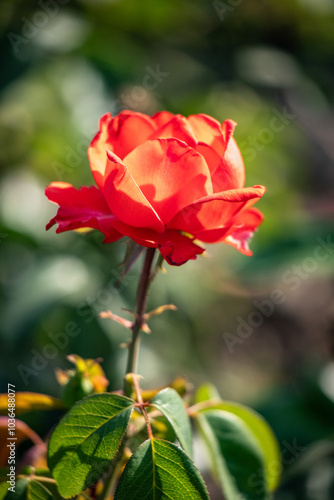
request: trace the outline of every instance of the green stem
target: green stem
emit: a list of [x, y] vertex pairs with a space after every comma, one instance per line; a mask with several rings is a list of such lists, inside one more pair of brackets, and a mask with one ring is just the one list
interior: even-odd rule
[[[150, 283], [151, 273], [151, 269], [155, 253], [155, 248], [147, 248], [145, 258], [137, 291], [136, 308], [136, 318], [132, 330], [132, 338], [129, 345], [128, 359], [126, 371], [126, 374], [131, 373], [136, 373], [138, 364], [138, 360], [140, 339], [141, 329], [145, 321], [144, 317], [146, 308], [148, 290]], [[128, 383], [125, 379], [124, 384], [124, 392], [127, 396], [131, 391]]]
[[101, 492], [98, 497], [98, 500], [106, 500], [110, 492], [114, 490], [117, 484], [120, 474], [124, 462], [122, 458], [124, 446], [122, 444], [117, 454], [115, 459], [112, 461], [107, 473], [107, 475], [104, 481], [103, 488]]
[[43, 483], [51, 483], [56, 485], [57, 484], [55, 480], [52, 478], [41, 476], [37, 476], [33, 474], [31, 475], [18, 474], [17, 479], [28, 479], [37, 481]]
[[164, 261], [163, 255], [159, 254], [155, 267], [152, 273], [150, 278], [150, 282], [152, 282], [155, 278], [159, 271], [166, 272], [163, 268], [162, 265]]

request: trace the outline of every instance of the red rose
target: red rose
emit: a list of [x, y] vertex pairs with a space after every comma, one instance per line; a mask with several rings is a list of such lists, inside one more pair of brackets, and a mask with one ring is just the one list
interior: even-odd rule
[[205, 114], [193, 115], [187, 118], [167, 112], [160, 112], [151, 117], [133, 111], [123, 111], [116, 118], [107, 113], [100, 119], [100, 130], [93, 140], [88, 150], [91, 169], [97, 186], [75, 188], [68, 183], [55, 182], [46, 187], [46, 194], [50, 201], [57, 203], [60, 207], [56, 216], [47, 224], [47, 229], [58, 223], [57, 233], [84, 227], [99, 229], [105, 236], [104, 243], [111, 243], [126, 235], [144, 247], [157, 247], [169, 264], [181, 265], [205, 251], [201, 242], [210, 243], [222, 242], [232, 245], [244, 254], [251, 255], [247, 242], [263, 219], [261, 212], [251, 207], [265, 192], [264, 186], [244, 187], [245, 175], [243, 160], [237, 145], [232, 135], [236, 124], [228, 119], [222, 124]]

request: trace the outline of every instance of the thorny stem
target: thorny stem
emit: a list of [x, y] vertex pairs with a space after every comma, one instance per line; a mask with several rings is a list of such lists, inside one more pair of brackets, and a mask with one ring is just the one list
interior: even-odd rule
[[[141, 329], [145, 321], [145, 316], [148, 290], [151, 280], [151, 269], [155, 253], [155, 248], [147, 248], [145, 258], [137, 291], [136, 308], [136, 318], [132, 328], [132, 337], [129, 346], [128, 359], [126, 373], [136, 373], [138, 364], [138, 359]], [[124, 383], [124, 391], [125, 395], [130, 395], [132, 388], [130, 388], [125, 376]]]
[[[155, 248], [148, 248], [146, 252], [139, 283], [137, 291], [136, 306], [136, 318], [132, 327], [132, 337], [129, 346], [126, 374], [124, 378], [124, 394], [131, 397], [133, 389], [135, 391], [139, 407], [142, 412], [145, 419], [149, 437], [152, 438], [152, 431], [148, 415], [144, 407], [145, 405], [142, 398], [137, 374], [136, 376], [138, 361], [140, 338], [141, 330], [146, 321], [145, 315], [148, 291], [150, 285], [157, 272], [152, 272], [152, 265], [155, 253]], [[117, 484], [122, 467], [124, 463], [122, 456], [124, 444], [122, 443], [119, 451], [109, 468], [103, 487], [102, 491], [98, 498], [101, 500], [105, 500]]]
[[153, 436], [152, 430], [149, 418], [147, 413], [145, 407], [146, 406], [143, 400], [139, 383], [139, 377], [134, 374], [132, 374], [133, 385], [138, 403], [138, 405], [145, 419], [148, 436], [151, 439]]
[[[97, 500], [106, 500], [108, 497], [115, 489], [119, 480], [123, 466], [127, 462], [124, 458], [124, 443], [123, 441], [115, 459], [112, 462], [107, 473], [104, 483], [103, 488]], [[139, 383], [139, 376], [132, 373], [128, 374], [131, 378], [132, 382], [132, 386], [136, 394], [137, 403], [134, 406], [138, 407], [142, 413], [145, 419], [148, 436], [151, 440], [153, 436], [152, 430], [149, 418], [145, 406], [148, 404], [143, 402], [143, 400]]]

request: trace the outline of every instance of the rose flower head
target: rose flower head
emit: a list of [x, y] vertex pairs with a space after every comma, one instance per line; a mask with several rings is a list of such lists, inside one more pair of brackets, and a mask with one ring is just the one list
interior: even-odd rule
[[233, 135], [236, 122], [225, 120], [222, 125], [216, 120], [204, 114], [192, 115], [187, 118], [164, 111], [156, 114], [152, 117], [134, 111], [123, 111], [113, 118], [109, 113], [101, 118], [99, 131], [92, 141], [88, 149], [90, 165], [96, 186], [76, 188], [66, 182], [53, 182], [46, 189], [46, 196], [59, 206], [57, 214], [47, 225], [47, 229], [58, 223], [57, 233], [82, 228], [98, 229], [105, 236], [104, 243], [113, 243], [126, 235], [142, 246], [158, 248], [165, 260], [172, 265], [181, 265], [205, 251], [203, 243], [226, 243], [233, 246], [246, 255], [252, 255], [247, 243], [263, 219], [261, 212], [252, 206], [261, 198], [265, 191], [263, 186], [244, 187], [245, 171], [242, 157]]

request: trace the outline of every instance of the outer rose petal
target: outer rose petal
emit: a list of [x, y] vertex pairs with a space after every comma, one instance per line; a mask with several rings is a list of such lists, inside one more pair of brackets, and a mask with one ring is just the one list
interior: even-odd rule
[[107, 151], [108, 160], [104, 188], [104, 196], [111, 211], [120, 221], [130, 226], [148, 228], [152, 229], [158, 232], [163, 232], [165, 227], [158, 215], [136, 183], [128, 169], [116, 155]]
[[[144, 143], [129, 154], [124, 160], [128, 170], [147, 199], [165, 224], [169, 222], [177, 212], [197, 199], [212, 193], [212, 188], [209, 170], [203, 157], [184, 143], [175, 139], [156, 139]], [[111, 209], [115, 213], [114, 206], [110, 205]]]
[[233, 137], [234, 130], [236, 126], [236, 122], [229, 120], [224, 121], [221, 127], [217, 121], [205, 115], [196, 115], [188, 118], [188, 120], [192, 126], [199, 142], [195, 149], [203, 155], [208, 165], [210, 170], [213, 188], [213, 192], [217, 193], [225, 190], [236, 189], [243, 187], [245, 180], [245, 171], [242, 157], [236, 142]]
[[225, 238], [224, 243], [228, 244], [232, 246], [245, 255], [251, 256], [254, 254], [253, 253], [249, 248], [248, 244], [252, 237], [253, 237], [254, 233], [253, 231], [243, 231], [239, 230]]
[[167, 241], [165, 244], [159, 245], [160, 252], [166, 261], [170, 264], [179, 266], [185, 263], [189, 260], [195, 260], [197, 255], [201, 254], [206, 250], [193, 242], [195, 241], [187, 236], [183, 235], [176, 231], [169, 231], [165, 233], [167, 237], [170, 237], [170, 241]]
[[215, 243], [222, 242], [233, 246], [242, 253], [246, 255], [252, 255], [252, 253], [248, 247], [248, 243], [255, 231], [262, 222], [264, 218], [262, 213], [256, 208], [241, 210], [232, 221], [230, 227], [210, 230], [201, 232], [196, 235], [196, 238], [207, 243]]
[[172, 221], [168, 224], [168, 228], [172, 228], [187, 231], [197, 236], [199, 232], [225, 227], [230, 227], [233, 219], [241, 210], [257, 202], [265, 192], [264, 186], [255, 186], [253, 187], [226, 191], [208, 196], [201, 199], [188, 206], [177, 214]]
[[249, 249], [248, 244], [249, 240], [251, 239], [255, 231], [258, 227], [263, 221], [264, 217], [262, 213], [256, 208], [251, 208], [253, 209], [246, 210], [239, 213], [233, 222], [233, 226], [229, 232], [229, 235], [222, 241], [234, 247], [242, 253], [246, 255], [251, 256], [253, 252]]
[[201, 254], [206, 250], [202, 247], [194, 243], [194, 239], [187, 236], [177, 231], [167, 231], [158, 237], [158, 241], [154, 242], [134, 238], [136, 242], [142, 245], [147, 246], [157, 247], [164, 258], [169, 264], [179, 266], [185, 263], [189, 260], [195, 260], [197, 255]]
[[245, 171], [243, 159], [236, 142], [233, 137], [231, 137], [228, 144], [226, 151], [222, 160], [218, 167], [212, 173], [212, 179], [213, 189], [215, 193], [225, 190], [243, 188], [245, 181]]
[[110, 112], [103, 116], [100, 121], [100, 130], [93, 140], [88, 149], [88, 152], [91, 168], [95, 181], [100, 188], [103, 188], [105, 171], [107, 162], [106, 149], [113, 152], [122, 159], [132, 150], [140, 144], [147, 140], [148, 138], [157, 127], [150, 117], [143, 114], [130, 111], [124, 111], [112, 119]]
[[100, 120], [99, 125], [99, 131], [93, 139], [88, 149], [88, 155], [91, 168], [94, 179], [99, 188], [102, 189], [104, 184], [104, 178], [107, 161], [106, 150], [106, 146], [108, 142], [109, 134], [108, 128], [112, 120], [111, 114], [109, 113], [103, 116]]
[[167, 230], [163, 233], [158, 233], [148, 229], [136, 228], [128, 226], [116, 220], [115, 224], [115, 228], [124, 235], [129, 237], [140, 245], [147, 247], [151, 247], [158, 248], [162, 255], [170, 265], [181, 265], [190, 259], [195, 259], [197, 254], [202, 254], [205, 250], [204, 248], [194, 241], [194, 238], [175, 230]]
[[124, 236], [114, 229], [114, 223], [115, 219], [99, 190], [93, 186], [89, 187], [81, 187], [78, 191], [70, 184], [62, 182], [54, 182], [47, 187], [45, 193], [49, 200], [59, 205], [57, 215], [50, 221], [46, 227], [48, 229], [58, 222], [57, 233], [85, 227], [93, 228], [101, 231], [106, 237], [105, 242], [113, 242]]

